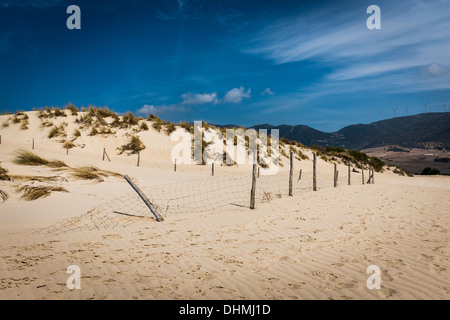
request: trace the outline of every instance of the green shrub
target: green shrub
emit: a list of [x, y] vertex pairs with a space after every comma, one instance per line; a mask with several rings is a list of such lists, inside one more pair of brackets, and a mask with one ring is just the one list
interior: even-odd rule
[[382, 160], [376, 157], [370, 157], [368, 161], [369, 164], [373, 167], [375, 171], [380, 172], [382, 172], [385, 164]]
[[331, 152], [342, 153], [346, 151], [344, 148], [339, 147], [335, 147], [327, 146], [325, 150], [327, 151], [325, 152]]

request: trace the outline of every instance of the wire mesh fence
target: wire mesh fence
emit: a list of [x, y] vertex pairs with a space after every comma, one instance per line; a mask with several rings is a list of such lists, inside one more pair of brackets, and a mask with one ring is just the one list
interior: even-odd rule
[[[175, 215], [194, 213], [209, 213], [233, 211], [239, 208], [249, 208], [250, 200], [250, 192], [252, 184], [252, 175], [249, 173], [218, 176], [162, 185], [157, 187], [151, 187], [139, 186], [143, 192], [157, 210], [159, 214], [165, 218]], [[114, 198], [82, 215], [62, 221], [48, 227], [36, 231], [37, 234], [43, 234], [56, 235], [84, 230], [109, 229], [126, 226], [139, 221], [147, 221], [154, 220], [153, 215], [138, 195], [130, 190], [130, 192]], [[256, 187], [255, 200], [256, 206], [274, 199], [288, 196], [289, 190], [289, 172], [285, 171], [274, 175], [261, 175], [256, 180]], [[304, 164], [301, 175], [298, 168], [294, 173], [292, 189], [294, 197], [312, 190], [313, 171]], [[333, 178], [334, 172], [317, 173], [317, 181], [318, 189], [333, 188], [334, 184]], [[338, 177], [338, 187], [348, 184], [348, 171], [341, 166]], [[356, 185], [362, 185], [361, 173], [351, 172], [351, 184]], [[368, 179], [368, 171], [366, 171], [365, 179]]]

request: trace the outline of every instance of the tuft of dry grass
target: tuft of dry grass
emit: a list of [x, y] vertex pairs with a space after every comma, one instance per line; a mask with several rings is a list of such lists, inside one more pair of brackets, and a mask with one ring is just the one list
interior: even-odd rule
[[4, 192], [6, 191], [0, 190], [0, 197], [2, 198], [3, 202], [7, 202], [6, 201], [9, 197], [8, 193]]
[[71, 141], [67, 141], [63, 144], [63, 148], [66, 149], [71, 149], [75, 147], [75, 144]]
[[102, 182], [104, 181], [103, 177], [114, 176], [118, 177], [122, 177], [122, 175], [121, 174], [109, 171], [104, 171], [96, 167], [90, 166], [86, 167], [81, 167], [72, 169], [73, 171], [72, 175], [77, 178], [85, 180], [97, 180], [98, 182]]
[[54, 126], [50, 131], [48, 137], [50, 139], [54, 137], [60, 137], [58, 136], [66, 137], [67, 135], [66, 130], [64, 124], [63, 124], [59, 126]]
[[67, 110], [71, 111], [71, 113], [74, 117], [75, 116], [78, 114], [79, 110], [77, 107], [70, 103], [64, 108]]
[[43, 197], [48, 197], [53, 192], [63, 192], [68, 193], [68, 192], [65, 188], [61, 187], [49, 186], [32, 186], [26, 185], [19, 188], [18, 187], [18, 192], [23, 192], [23, 194], [21, 198], [27, 201], [33, 201]]
[[140, 127], [141, 130], [148, 131], [149, 129], [148, 125], [147, 125], [146, 121], [142, 121]]
[[168, 122], [166, 126], [165, 132], [168, 136], [169, 135], [176, 130], [176, 127], [174, 123], [170, 122]]
[[80, 137], [81, 135], [81, 133], [79, 129], [74, 129], [73, 137], [74, 136], [76, 138]]
[[51, 168], [59, 168], [68, 167], [65, 163], [59, 160], [52, 160], [50, 161], [39, 156], [29, 151], [25, 150], [20, 150], [16, 152], [16, 158], [13, 162], [20, 165], [39, 166], [47, 166]]
[[131, 153], [136, 153], [146, 148], [142, 141], [140, 140], [138, 136], [131, 136], [130, 141], [128, 144], [126, 144], [119, 148], [120, 152], [119, 154], [123, 154], [126, 151], [131, 151]]
[[8, 171], [0, 166], [0, 180], [3, 181], [11, 181], [11, 177], [7, 174]]
[[15, 180], [23, 181], [27, 181], [42, 182], [40, 183], [47, 182], [67, 182], [67, 179], [61, 176], [33, 176], [15, 175], [11, 175], [12, 180], [17, 181]]

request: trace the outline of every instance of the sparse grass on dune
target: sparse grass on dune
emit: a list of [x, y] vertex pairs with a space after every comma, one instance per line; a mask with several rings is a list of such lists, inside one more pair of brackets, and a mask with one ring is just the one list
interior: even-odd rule
[[68, 192], [65, 188], [61, 187], [53, 186], [32, 186], [26, 185], [19, 188], [18, 187], [18, 192], [23, 192], [22, 199], [29, 201], [33, 201], [43, 197], [48, 197], [53, 192], [63, 192], [67, 193]]
[[0, 166], [0, 180], [5, 181], [11, 181], [11, 177], [7, 174], [8, 171]]
[[4, 192], [6, 191], [0, 190], [0, 196], [2, 199], [4, 203], [9, 197], [8, 193]]
[[67, 182], [67, 179], [61, 176], [35, 176], [15, 175], [11, 175], [12, 180], [17, 181], [15, 180], [24, 181], [44, 182]]
[[69, 167], [65, 163], [59, 160], [52, 160], [50, 161], [41, 157], [37, 155], [32, 152], [25, 150], [20, 150], [16, 152], [16, 157], [14, 161], [14, 163], [21, 165], [40, 166], [47, 166], [51, 168], [58, 168]]
[[118, 177], [122, 177], [122, 175], [121, 174], [109, 171], [104, 171], [92, 166], [87, 166], [89, 167], [83, 167], [71, 169], [73, 170], [72, 175], [77, 178], [85, 180], [96, 180], [100, 182], [104, 181], [103, 177], [113, 176]]
[[145, 149], [146, 148], [142, 141], [140, 140], [138, 136], [131, 136], [130, 141], [128, 144], [126, 144], [119, 148], [116, 148], [120, 151], [119, 154], [123, 154], [125, 151], [129, 151], [133, 154]]
[[[67, 170], [71, 171], [73, 177], [85, 180], [96, 180], [100, 182], [104, 181], [103, 177], [113, 176], [116, 177], [123, 177], [123, 175], [115, 172], [104, 170], [91, 166], [72, 168], [63, 162], [58, 160], [54, 160], [50, 161], [39, 156], [29, 151], [23, 150], [19, 150], [16, 154], [16, 158], [14, 162], [21, 165], [40, 166], [46, 166], [51, 168]], [[33, 176], [13, 176], [14, 179], [23, 180], [44, 182], [53, 181], [67, 181], [64, 177], [56, 176], [49, 177]]]

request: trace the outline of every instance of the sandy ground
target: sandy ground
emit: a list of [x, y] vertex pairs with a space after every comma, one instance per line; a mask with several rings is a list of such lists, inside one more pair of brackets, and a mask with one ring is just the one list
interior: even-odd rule
[[[318, 192], [311, 191], [311, 161], [294, 162], [296, 170], [302, 168], [303, 176], [292, 196], [274, 197], [269, 203], [259, 203], [255, 211], [240, 206], [233, 210], [212, 210], [208, 212], [183, 212], [166, 216], [164, 222], [157, 223], [151, 216], [126, 226], [109, 229], [75, 231], [56, 235], [33, 233], [64, 219], [78, 216], [100, 204], [109, 202], [130, 188], [121, 178], [109, 177], [102, 183], [76, 180], [65, 174], [68, 181], [61, 183], [70, 193], [56, 193], [47, 198], [29, 202], [20, 199], [11, 182], [1, 182], [0, 187], [9, 191], [11, 198], [0, 204], [0, 299], [450, 299], [450, 177], [400, 177], [390, 172], [375, 175], [375, 184], [362, 185], [360, 175], [352, 174], [352, 185], [346, 185], [346, 166], [339, 165], [340, 179], [338, 188], [332, 188], [332, 164], [318, 160]], [[41, 135], [38, 153], [46, 158], [63, 160], [71, 166], [89, 165], [130, 175], [139, 185], [149, 189], [159, 184], [192, 181], [209, 176], [210, 169], [199, 166], [180, 166], [175, 174], [168, 158], [170, 147], [168, 137], [152, 131], [146, 132], [148, 144], [159, 152], [145, 154], [143, 164], [137, 169], [132, 158], [115, 156], [112, 162], [103, 162], [97, 150], [107, 143], [111, 149], [119, 142], [97, 137], [86, 139], [92, 149], [74, 150], [67, 157], [60, 145], [45, 138], [45, 133], [30, 126], [30, 132], [21, 132], [15, 128], [2, 128], [1, 164], [11, 174], [53, 175], [54, 171], [44, 167], [23, 167], [12, 163], [14, 150], [27, 147], [31, 136]], [[71, 264], [81, 268], [81, 290], [71, 290], [65, 285], [69, 275], [65, 272]], [[373, 264], [381, 269], [381, 289], [368, 289], [366, 283], [369, 275], [366, 271]], [[216, 176], [249, 173], [246, 166], [231, 168], [217, 167]], [[21, 139], [11, 139], [18, 134], [22, 135]]]

